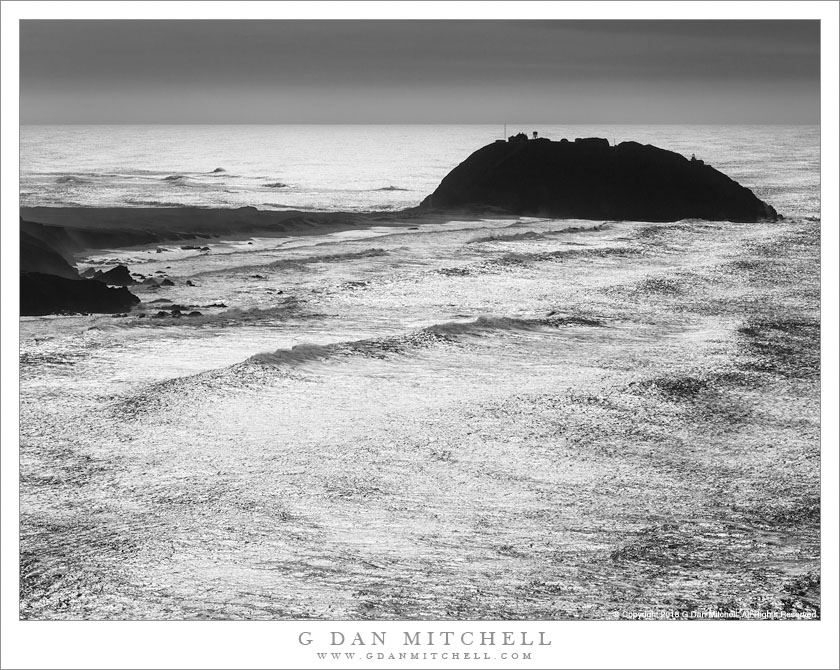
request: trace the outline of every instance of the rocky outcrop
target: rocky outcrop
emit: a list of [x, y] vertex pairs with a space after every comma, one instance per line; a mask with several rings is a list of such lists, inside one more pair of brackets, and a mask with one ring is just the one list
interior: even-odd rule
[[49, 274], [27, 272], [20, 275], [21, 316], [37, 316], [56, 313], [112, 313], [125, 312], [141, 301], [126, 288], [110, 288], [97, 280], [71, 279]]
[[65, 256], [40, 239], [22, 230], [20, 236], [20, 267], [22, 272], [36, 272], [50, 274], [70, 279], [79, 277], [77, 272]]
[[127, 286], [139, 283], [132, 277], [128, 268], [123, 265], [117, 265], [116, 267], [106, 272], [97, 271], [92, 278], [95, 280], [111, 286]]
[[107, 273], [97, 272], [94, 279], [81, 278], [68, 259], [73, 257], [68, 250], [68, 240], [60, 233], [47, 227], [21, 220], [20, 241], [20, 315], [25, 316], [36, 316], [58, 313], [119, 313], [129, 309], [141, 301], [125, 288], [111, 289], [106, 284], [123, 286], [136, 283], [125, 266], [118, 266]]
[[700, 161], [649, 145], [628, 141], [612, 147], [606, 139], [587, 138], [556, 142], [543, 139], [511, 142], [499, 141], [479, 149], [446, 176], [436, 190], [421, 203], [419, 210], [489, 209], [513, 214], [565, 218], [661, 221], [673, 221], [688, 218], [739, 221], [775, 220], [780, 217], [773, 208], [724, 174]]

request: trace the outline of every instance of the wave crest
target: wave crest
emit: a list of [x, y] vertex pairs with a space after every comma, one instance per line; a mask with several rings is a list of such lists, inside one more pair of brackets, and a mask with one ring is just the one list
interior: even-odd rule
[[525, 318], [481, 316], [472, 321], [435, 324], [406, 335], [322, 344], [303, 343], [290, 348], [257, 354], [249, 358], [247, 362], [260, 365], [281, 366], [294, 366], [341, 357], [357, 356], [382, 359], [411, 350], [456, 341], [462, 337], [476, 337], [489, 336], [495, 333], [518, 331], [535, 332], [570, 326], [599, 327], [603, 325], [600, 321], [586, 317], [561, 315], [553, 313], [546, 317], [529, 319]]
[[592, 226], [578, 226], [540, 232], [536, 231], [531, 231], [519, 232], [508, 234], [494, 234], [469, 240], [467, 244], [498, 242], [542, 240], [557, 235], [569, 234], [581, 232], [596, 232], [604, 230], [607, 226], [607, 222]]

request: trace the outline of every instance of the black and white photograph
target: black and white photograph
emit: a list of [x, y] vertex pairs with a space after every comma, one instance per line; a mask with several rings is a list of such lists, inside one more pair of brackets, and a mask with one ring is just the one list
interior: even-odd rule
[[[759, 636], [808, 634], [837, 619], [836, 534], [820, 532], [837, 515], [836, 443], [825, 443], [826, 421], [835, 426], [836, 363], [820, 354], [836, 335], [836, 286], [824, 286], [826, 269], [836, 278], [837, 248], [825, 249], [825, 228], [837, 239], [836, 182], [827, 219], [824, 130], [839, 123], [821, 111], [837, 90], [821, 90], [827, 24], [817, 9], [765, 17], [761, 3], [706, 3], [710, 11], [680, 19], [643, 13], [623, 19], [588, 2], [586, 17], [564, 18], [560, 2], [484, 14], [481, 3], [428, 4], [427, 15], [398, 17], [394, 3], [359, 3], [359, 13], [312, 1], [297, 15], [272, 2], [221, 18], [191, 2], [169, 17], [156, 2], [119, 17], [117, 3], [89, 3], [73, 18], [40, 12], [36, 1], [19, 18], [2, 17], [18, 38], [13, 134], [4, 148], [3, 271], [4, 422], [3, 463], [15, 468], [4, 503], [4, 608], [25, 629], [120, 622], [274, 622], [300, 667], [560, 667], [568, 624], [588, 622], [587, 634], [651, 632], [710, 636], [752, 621]], [[751, 15], [726, 18], [728, 4], [753, 5]], [[271, 665], [237, 667], [294, 667], [282, 648]], [[135, 667], [127, 656], [106, 667]]]

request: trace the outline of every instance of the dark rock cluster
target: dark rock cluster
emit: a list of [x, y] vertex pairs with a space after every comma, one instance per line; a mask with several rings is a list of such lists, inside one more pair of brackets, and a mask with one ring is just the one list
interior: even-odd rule
[[132, 277], [128, 268], [123, 265], [117, 265], [116, 267], [105, 272], [97, 271], [93, 275], [92, 279], [111, 286], [127, 286], [139, 283]]
[[32, 272], [23, 272], [20, 276], [20, 315], [25, 316], [33, 316], [57, 313], [119, 313], [128, 310], [141, 301], [126, 288], [110, 288], [100, 281], [77, 278], [71, 279], [55, 275]]
[[[37, 316], [56, 313], [122, 313], [141, 301], [124, 287], [136, 283], [125, 266], [120, 265], [106, 272], [95, 271], [90, 278], [81, 276], [73, 266], [72, 255], [66, 251], [65, 241], [60, 234], [47, 227], [21, 220], [20, 241], [20, 315], [25, 316]], [[109, 289], [108, 284], [122, 287]]]

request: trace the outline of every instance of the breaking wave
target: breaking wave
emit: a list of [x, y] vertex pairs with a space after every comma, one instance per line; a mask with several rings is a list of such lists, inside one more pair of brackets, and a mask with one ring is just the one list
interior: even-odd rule
[[193, 208], [193, 206], [188, 204], [172, 201], [146, 200], [127, 198], [124, 202], [130, 205], [146, 206], [150, 207], [183, 208]]
[[604, 246], [600, 247], [567, 248], [544, 252], [514, 252], [506, 253], [498, 257], [462, 266], [437, 268], [429, 272], [449, 277], [466, 277], [503, 272], [516, 268], [525, 268], [535, 263], [550, 262], [561, 262], [566, 260], [587, 259], [606, 259], [617, 257], [639, 256], [644, 254], [644, 250], [636, 247], [626, 246]]
[[73, 175], [64, 175], [59, 177], [54, 181], [58, 184], [73, 184], [90, 183], [92, 180]]
[[452, 343], [463, 337], [482, 337], [504, 332], [538, 332], [570, 326], [599, 327], [603, 325], [600, 321], [583, 317], [552, 314], [546, 317], [530, 319], [507, 317], [480, 317], [472, 321], [435, 324], [410, 334], [381, 338], [332, 343], [324, 345], [305, 343], [286, 349], [257, 354], [249, 358], [247, 362], [261, 365], [280, 366], [295, 366], [334, 358], [355, 356], [382, 359], [414, 349], [426, 347], [441, 343]]
[[380, 248], [370, 248], [365, 250], [332, 254], [326, 254], [284, 259], [270, 263], [264, 267], [282, 267], [289, 264], [297, 265], [302, 264], [320, 263], [359, 259], [384, 256], [389, 253], [386, 249]]
[[598, 225], [589, 227], [572, 227], [541, 232], [531, 231], [507, 234], [495, 234], [487, 236], [475, 238], [468, 241], [468, 244], [495, 242], [524, 241], [541, 240], [556, 235], [583, 232], [593, 232], [603, 230], [607, 224], [603, 223]]
[[[381, 248], [373, 248], [359, 251], [296, 257], [292, 256], [265, 264], [239, 267], [240, 271], [299, 269], [305, 266], [313, 264], [339, 262], [383, 256], [388, 255], [388, 251]], [[227, 272], [223, 270], [213, 270], [198, 274], [213, 274], [219, 272]]]
[[[129, 328], [139, 328], [200, 327], [204, 326], [223, 327], [275, 323], [299, 312], [303, 304], [299, 299], [289, 296], [273, 307], [228, 308], [223, 304], [195, 305], [167, 305], [154, 301], [146, 304], [145, 318], [114, 323], [114, 327]], [[181, 314], [175, 315], [171, 312], [177, 306]], [[199, 313], [192, 316], [186, 315], [194, 311]], [[221, 307], [224, 311], [206, 311], [217, 310]]]
[[[464, 322], [447, 322], [433, 325], [408, 334], [325, 344], [304, 343], [291, 348], [256, 354], [240, 363], [191, 375], [155, 382], [134, 393], [118, 398], [107, 409], [110, 415], [125, 420], [137, 420], [147, 415], [164, 411], [179, 412], [179, 403], [190, 397], [202, 397], [209, 389], [218, 392], [226, 388], [236, 393], [240, 389], [269, 383], [276, 375], [298, 377], [301, 373], [295, 370], [309, 364], [344, 358], [359, 357], [373, 359], [383, 359], [442, 344], [455, 344], [462, 338], [489, 337], [507, 332], [546, 332], [565, 327], [599, 327], [605, 325], [600, 321], [587, 317], [552, 313], [542, 318], [482, 317]], [[247, 315], [259, 318], [267, 316], [272, 310], [231, 310], [217, 315], [205, 317], [216, 321], [233, 317], [240, 322]], [[199, 323], [203, 317], [194, 317], [189, 323]], [[272, 314], [279, 317], [280, 308]]]

